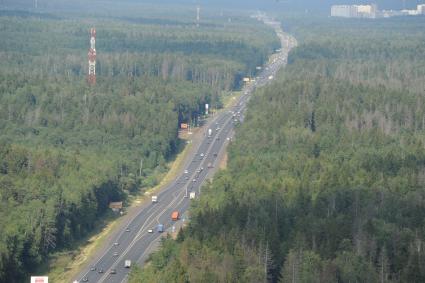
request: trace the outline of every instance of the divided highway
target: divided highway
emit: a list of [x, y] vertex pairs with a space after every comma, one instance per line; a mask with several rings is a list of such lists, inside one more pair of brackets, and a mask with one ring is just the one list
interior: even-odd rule
[[[127, 223], [125, 228], [118, 234], [101, 256], [94, 261], [75, 281], [80, 282], [102, 282], [115, 283], [126, 282], [131, 269], [124, 266], [125, 260], [131, 260], [132, 264], [143, 264], [156, 244], [165, 233], [158, 233], [157, 228], [158, 224], [163, 224], [165, 232], [171, 232], [181, 226], [183, 222], [188, 220], [187, 211], [190, 205], [189, 192], [196, 192], [196, 198], [202, 197], [201, 186], [213, 173], [212, 168], [208, 168], [209, 164], [215, 167], [219, 165], [220, 159], [225, 148], [232, 138], [235, 123], [243, 122], [243, 111], [250, 96], [256, 87], [264, 85], [274, 77], [277, 72], [286, 62], [288, 50], [296, 44], [295, 40], [282, 31], [278, 22], [271, 21], [264, 15], [258, 15], [258, 19], [274, 28], [282, 43], [282, 49], [272, 57], [271, 63], [264, 67], [262, 71], [255, 81], [248, 84], [242, 89], [243, 93], [232, 109], [221, 111], [204, 126], [204, 136], [198, 147], [192, 154], [185, 167], [174, 181], [157, 194], [158, 198], [158, 203], [148, 203], [141, 205], [133, 218]], [[171, 215], [172, 211], [179, 211], [181, 216], [178, 221], [171, 221]], [[212, 129], [210, 137], [208, 134], [208, 129]]]

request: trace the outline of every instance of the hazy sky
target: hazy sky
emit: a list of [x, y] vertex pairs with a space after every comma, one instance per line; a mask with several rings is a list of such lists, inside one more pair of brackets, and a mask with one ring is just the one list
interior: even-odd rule
[[[425, 3], [425, 0], [365, 0], [367, 1], [355, 0], [158, 0], [153, 2], [173, 3], [179, 2], [184, 3], [197, 3], [209, 5], [219, 5], [224, 7], [229, 6], [235, 7], [235, 6], [251, 8], [256, 7], [262, 8], [269, 7], [288, 7], [300, 9], [313, 9], [328, 10], [332, 4], [366, 4], [375, 3], [383, 9], [401, 9], [404, 7], [409, 8], [413, 8], [420, 3]], [[133, 1], [147, 1], [152, 2], [151, 0], [130, 0]]]
[[[357, 0], [37, 0], [39, 7], [66, 6], [69, 7], [73, 6], [92, 5], [89, 3], [95, 3], [99, 6], [109, 2], [120, 3], [126, 2], [131, 3], [173, 4], [177, 5], [181, 4], [192, 5], [200, 4], [206, 6], [213, 6], [225, 9], [260, 9], [267, 10], [267, 9], [292, 11], [291, 10], [303, 11], [307, 10], [312, 12], [316, 11], [324, 13], [328, 13], [332, 4], [361, 4], [376, 3], [380, 9], [391, 9], [414, 8], [419, 3], [425, 3], [425, 0]], [[0, 0], [0, 9], [5, 7], [23, 9], [34, 6], [35, 0]]]
[[382, 9], [402, 9], [403, 7], [408, 8], [414, 8], [417, 4], [421, 3], [425, 3], [425, 0], [368, 0], [364, 1], [354, 0], [199, 0], [200, 3], [212, 3], [216, 4], [227, 5], [232, 4], [232, 6], [236, 5], [245, 6], [272, 7], [286, 7], [300, 9], [312, 9], [329, 10], [329, 7], [334, 4], [366, 4], [375, 3]]

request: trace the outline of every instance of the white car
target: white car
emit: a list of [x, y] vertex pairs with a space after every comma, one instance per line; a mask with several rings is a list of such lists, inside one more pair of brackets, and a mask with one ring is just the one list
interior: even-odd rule
[[153, 229], [149, 229], [148, 232], [149, 233], [153, 233]]
[[190, 172], [186, 169], [184, 172], [184, 174], [188, 174]]

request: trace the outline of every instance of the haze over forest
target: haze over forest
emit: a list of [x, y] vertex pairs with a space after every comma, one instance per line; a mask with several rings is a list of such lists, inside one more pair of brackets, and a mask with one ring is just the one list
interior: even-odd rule
[[[425, 283], [425, 35], [425, 17], [420, 6], [411, 16], [350, 19], [329, 16], [332, 4], [377, 4], [380, 10], [414, 9], [425, 0], [18, 0], [0, 0], [0, 282], [16, 283], [29, 282], [32, 275], [49, 275], [49, 282], [101, 282], [158, 283], [163, 282], [344, 283], [348, 282]], [[369, 7], [341, 9], [344, 15], [365, 16]]]
[[[198, 4], [208, 6], [213, 6], [225, 9], [273, 9], [277, 9], [287, 11], [304, 11], [325, 13], [329, 11], [331, 5], [338, 4], [365, 4], [376, 3], [380, 9], [408, 9], [416, 7], [417, 4], [423, 3], [423, 1], [417, 0], [372, 0], [368, 1], [342, 0], [323, 0], [319, 1], [313, 0], [235, 0], [228, 1], [224, 0], [148, 0], [100, 1], [90, 1], [90, 5], [94, 5], [97, 3], [103, 5], [108, 2], [113, 3], [113, 2], [122, 4], [126, 2], [130, 4], [139, 3], [147, 4], [178, 5], [193, 5]], [[60, 9], [64, 7], [67, 8], [71, 7], [73, 8], [86, 6], [88, 2], [79, 0], [74, 1], [56, 0], [38, 0], [38, 6], [41, 10], [44, 7]], [[0, 5], [9, 8], [32, 8], [35, 0], [0, 0]]]

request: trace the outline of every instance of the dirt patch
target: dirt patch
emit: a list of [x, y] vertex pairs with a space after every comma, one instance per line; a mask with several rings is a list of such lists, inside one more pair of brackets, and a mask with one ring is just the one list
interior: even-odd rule
[[227, 168], [228, 156], [228, 155], [227, 151], [225, 151], [221, 160], [219, 164], [219, 169], [223, 170]]

